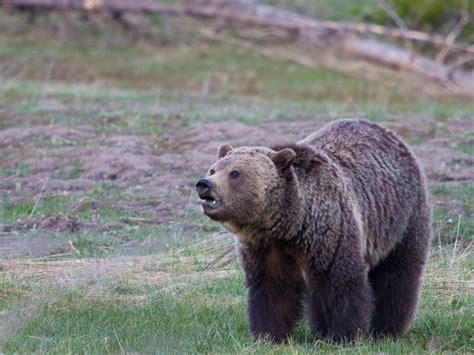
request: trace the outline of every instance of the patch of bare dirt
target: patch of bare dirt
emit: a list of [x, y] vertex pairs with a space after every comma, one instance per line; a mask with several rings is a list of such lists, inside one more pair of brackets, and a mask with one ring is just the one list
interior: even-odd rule
[[64, 165], [64, 160], [59, 157], [51, 157], [45, 156], [47, 157], [41, 157], [35, 158], [31, 157], [24, 160], [23, 162], [29, 169], [37, 174], [45, 172], [53, 172], [63, 167]]
[[[266, 145], [277, 142], [288, 141], [297, 141], [322, 126], [324, 122], [299, 121], [301, 122], [272, 122], [251, 126], [236, 122], [220, 122], [200, 123], [186, 128], [170, 127], [157, 140], [165, 147], [159, 155], [152, 147], [153, 140], [148, 137], [114, 135], [104, 138], [92, 136], [87, 132], [52, 126], [47, 126], [28, 128], [12, 128], [0, 132], [0, 142], [5, 145], [14, 143], [21, 144], [30, 141], [32, 136], [44, 139], [67, 140], [71, 142], [86, 139], [88, 143], [82, 146], [64, 147], [41, 147], [39, 157], [26, 150], [23, 155], [27, 157], [22, 162], [28, 166], [29, 172], [10, 180], [10, 186], [15, 182], [17, 187], [36, 194], [47, 176], [65, 170], [74, 162], [78, 165], [76, 175], [71, 178], [50, 177], [45, 192], [64, 191], [79, 191], [88, 189], [99, 181], [117, 181], [124, 187], [134, 184], [144, 185], [148, 188], [164, 193], [178, 186], [183, 186], [191, 182], [191, 177], [196, 178], [215, 160], [216, 148], [223, 143], [230, 143], [236, 146], [251, 145]], [[387, 124], [406, 139], [420, 138], [421, 145], [413, 147], [426, 169], [430, 179], [442, 181], [458, 181], [471, 180], [473, 160], [469, 155], [459, 150], [452, 136], [467, 130], [470, 120], [466, 119], [450, 124], [421, 118], [416, 120], [393, 121]], [[0, 179], [0, 193], [3, 186]]]
[[474, 158], [463, 152], [454, 150], [446, 146], [443, 146], [434, 142], [428, 142], [414, 149], [416, 153], [423, 165], [428, 179], [432, 181], [443, 182], [457, 182], [470, 181], [474, 180]]
[[151, 176], [156, 168], [158, 161], [146, 139], [132, 136], [112, 136], [102, 141], [96, 148], [90, 149], [87, 153], [82, 156], [82, 160], [85, 172], [83, 177], [95, 180], [102, 180], [106, 179], [115, 180], [124, 180], [135, 177], [138, 173], [144, 175], [148, 174]]
[[53, 217], [27, 218], [21, 220], [16, 223], [10, 224], [0, 224], [0, 232], [8, 232], [13, 229], [18, 230], [18, 229], [35, 230], [50, 230], [58, 232], [74, 232], [80, 229], [80, 223], [76, 217], [71, 215], [63, 214], [59, 214]]
[[[46, 194], [51, 193], [79, 191], [86, 191], [99, 182], [104, 181], [115, 181], [122, 187], [149, 182], [156, 176], [160, 162], [146, 138], [120, 135], [99, 138], [89, 133], [52, 126], [42, 126], [31, 128], [11, 128], [0, 132], [0, 144], [4, 145], [13, 151], [12, 145], [17, 146], [17, 151], [2, 161], [3, 167], [13, 169], [20, 164], [26, 166], [26, 170], [8, 178], [0, 179], [0, 194], [6, 194], [14, 192], [16, 196], [29, 196], [37, 194], [42, 191]], [[58, 147], [53, 140], [62, 140]], [[76, 144], [80, 140], [85, 140], [86, 144]], [[45, 148], [44, 144], [45, 140], [49, 143]]]
[[472, 139], [466, 137], [466, 133], [473, 131], [473, 118], [468, 117], [464, 118], [452, 118], [448, 121], [437, 121], [427, 118], [420, 117], [416, 119], [402, 120], [388, 123], [388, 126], [398, 132], [401, 136], [407, 140], [419, 140], [421, 144], [412, 146], [412, 147], [425, 169], [428, 179], [433, 182], [455, 182], [470, 181], [474, 180], [474, 158], [461, 150], [462, 145], [468, 145], [472, 143]]

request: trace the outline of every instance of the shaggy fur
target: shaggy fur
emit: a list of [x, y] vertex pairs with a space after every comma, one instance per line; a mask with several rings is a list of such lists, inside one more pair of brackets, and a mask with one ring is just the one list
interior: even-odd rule
[[204, 212], [235, 234], [240, 257], [245, 273], [248, 290], [248, 312], [251, 332], [256, 339], [268, 338], [276, 342], [284, 341], [291, 333], [302, 313], [305, 304], [312, 328], [330, 341], [352, 340], [364, 333], [380, 336], [397, 337], [403, 335], [414, 315], [419, 294], [421, 276], [426, 259], [431, 232], [431, 216], [424, 176], [414, 155], [404, 142], [389, 130], [377, 124], [355, 120], [339, 120], [328, 125], [298, 143], [265, 147], [247, 147], [235, 149], [228, 145], [220, 146], [218, 153], [219, 160], [210, 168], [207, 178], [212, 188], [199, 194], [208, 201], [217, 201], [214, 208], [203, 202]]

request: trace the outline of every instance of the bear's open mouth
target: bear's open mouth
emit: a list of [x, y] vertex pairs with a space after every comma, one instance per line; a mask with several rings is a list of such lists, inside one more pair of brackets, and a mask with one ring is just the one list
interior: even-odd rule
[[222, 201], [216, 200], [211, 197], [209, 197], [201, 200], [203, 208], [206, 209], [215, 209], [221, 206], [222, 205]]

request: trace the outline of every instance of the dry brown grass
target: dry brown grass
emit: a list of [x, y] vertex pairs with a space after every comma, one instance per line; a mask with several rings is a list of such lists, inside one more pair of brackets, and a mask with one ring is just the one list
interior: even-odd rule
[[[143, 256], [123, 256], [102, 258], [82, 259], [51, 260], [47, 258], [25, 259], [8, 259], [0, 260], [0, 278], [11, 279], [21, 283], [42, 283], [46, 282], [69, 286], [110, 279], [127, 282], [138, 285], [156, 285], [171, 280], [200, 278], [209, 279], [216, 279], [228, 276], [235, 272], [234, 268], [221, 267], [236, 259], [234, 255], [230, 255], [219, 264], [215, 260], [221, 261], [222, 250], [228, 250], [233, 241], [227, 233], [216, 233], [210, 238], [193, 244], [185, 248], [180, 249], [173, 253], [162, 253]], [[197, 255], [189, 256], [184, 254], [190, 251], [195, 251]]]

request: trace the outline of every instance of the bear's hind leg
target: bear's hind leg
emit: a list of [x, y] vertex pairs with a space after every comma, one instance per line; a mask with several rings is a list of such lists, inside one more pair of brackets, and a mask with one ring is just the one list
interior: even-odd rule
[[374, 337], [390, 337], [395, 338], [403, 335], [407, 329], [415, 313], [419, 295], [421, 276], [426, 258], [430, 236], [430, 232], [426, 220], [420, 219], [415, 223], [410, 225], [402, 240], [388, 256], [384, 259], [369, 272], [369, 277], [376, 299], [376, 308], [371, 325], [371, 331]]
[[240, 256], [245, 273], [248, 289], [248, 312], [251, 334], [257, 339], [269, 339], [275, 342], [284, 341], [291, 333], [302, 313], [302, 299], [304, 288], [304, 282], [301, 270], [295, 258], [286, 251], [284, 247], [275, 246], [269, 247], [262, 247], [241, 243], [239, 248]]

